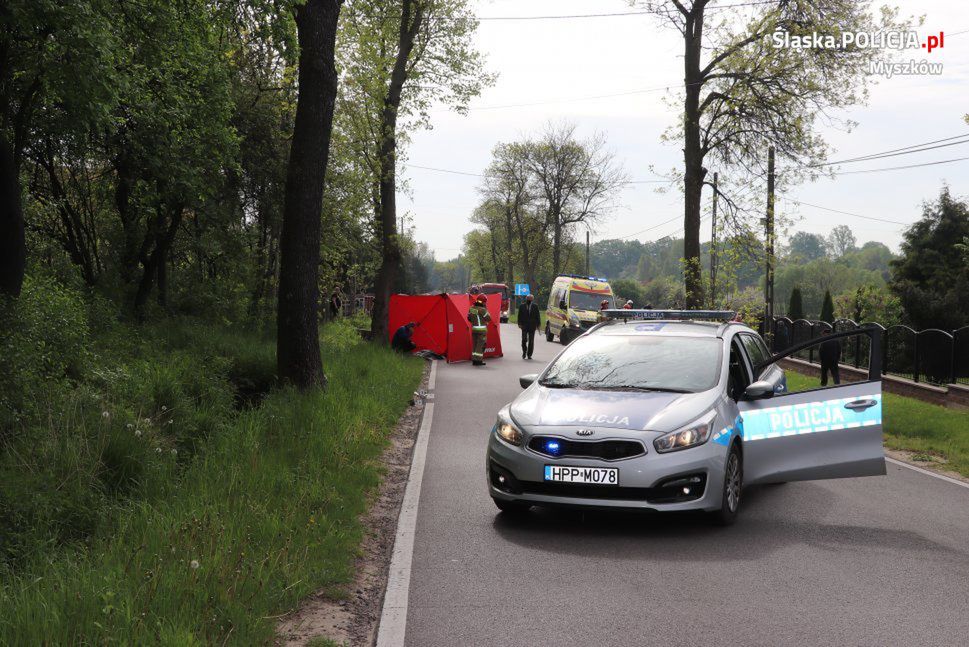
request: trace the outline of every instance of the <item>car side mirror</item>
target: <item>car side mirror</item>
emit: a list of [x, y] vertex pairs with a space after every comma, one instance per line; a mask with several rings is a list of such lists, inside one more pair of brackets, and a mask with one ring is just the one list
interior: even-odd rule
[[752, 400], [770, 398], [774, 396], [774, 386], [771, 382], [764, 380], [760, 380], [752, 383], [745, 389], [744, 396], [745, 400]]
[[528, 387], [537, 380], [539, 374], [528, 374], [520, 376], [519, 381], [520, 384], [523, 389]]
[[559, 301], [559, 308], [561, 309], [565, 309], [567, 308], [566, 301], [563, 299]]

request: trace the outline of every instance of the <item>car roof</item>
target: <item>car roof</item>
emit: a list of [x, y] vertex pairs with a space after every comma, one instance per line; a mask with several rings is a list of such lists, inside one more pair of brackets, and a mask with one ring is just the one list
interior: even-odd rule
[[748, 326], [739, 322], [719, 322], [684, 320], [651, 320], [647, 321], [639, 320], [615, 320], [606, 322], [594, 329], [596, 334], [621, 336], [626, 335], [667, 335], [709, 337], [721, 337], [732, 328], [752, 332]]

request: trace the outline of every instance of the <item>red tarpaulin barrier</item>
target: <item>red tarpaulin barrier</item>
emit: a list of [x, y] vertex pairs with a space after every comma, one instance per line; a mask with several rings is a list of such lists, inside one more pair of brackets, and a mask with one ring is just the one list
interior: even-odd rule
[[[418, 350], [428, 350], [447, 357], [448, 362], [468, 361], [471, 357], [471, 331], [467, 316], [471, 302], [468, 294], [448, 294], [415, 296], [395, 294], [391, 296], [389, 312], [389, 334], [391, 338], [399, 327], [411, 321], [417, 322], [412, 339]], [[487, 295], [487, 308], [491, 317], [486, 345], [485, 357], [502, 357], [499, 322], [501, 303], [501, 294]]]

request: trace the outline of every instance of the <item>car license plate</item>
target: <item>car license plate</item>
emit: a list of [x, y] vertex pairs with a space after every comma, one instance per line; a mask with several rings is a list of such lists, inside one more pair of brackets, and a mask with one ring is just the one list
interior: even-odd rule
[[609, 485], [619, 485], [619, 468], [596, 468], [553, 465], [545, 465], [544, 481]]

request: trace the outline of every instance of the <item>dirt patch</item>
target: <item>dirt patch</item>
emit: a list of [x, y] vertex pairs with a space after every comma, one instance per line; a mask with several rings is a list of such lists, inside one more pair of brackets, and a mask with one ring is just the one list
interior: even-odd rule
[[962, 482], [969, 483], [969, 478], [957, 472], [945, 468], [948, 461], [943, 457], [932, 453], [921, 451], [897, 450], [885, 448], [886, 455], [892, 458], [906, 463]]
[[[385, 470], [383, 481], [372, 501], [368, 513], [361, 519], [366, 531], [355, 566], [356, 578], [349, 588], [348, 599], [334, 599], [323, 591], [307, 599], [299, 609], [283, 618], [277, 627], [277, 644], [288, 647], [307, 644], [312, 638], [325, 637], [340, 645], [369, 646], [374, 644], [396, 532], [398, 517], [410, 470], [412, 454], [424, 408], [424, 401], [416, 397], [405, 411], [391, 435], [391, 443], [380, 458]], [[427, 362], [419, 391], [426, 392], [431, 362]]]

